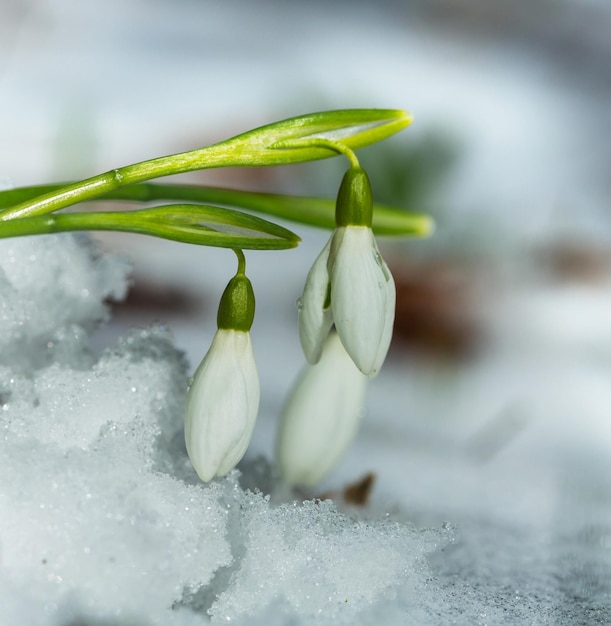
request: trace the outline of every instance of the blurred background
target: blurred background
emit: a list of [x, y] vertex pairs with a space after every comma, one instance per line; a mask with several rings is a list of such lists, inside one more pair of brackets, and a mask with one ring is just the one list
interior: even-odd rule
[[[491, 509], [546, 524], [561, 511], [604, 507], [611, 499], [611, 109], [611, 4], [606, 0], [381, 0], [377, 2], [154, 0], [0, 0], [0, 184], [3, 188], [84, 177], [133, 162], [198, 147], [275, 120], [322, 109], [365, 107], [404, 108], [415, 114], [414, 124], [395, 138], [360, 152], [378, 200], [433, 215], [438, 228], [427, 241], [381, 241], [380, 246], [395, 275], [398, 291], [396, 334], [387, 367], [372, 385], [360, 437], [331, 483], [349, 482], [370, 469], [380, 476], [379, 499], [393, 499], [424, 519], [456, 515], [456, 510]], [[134, 287], [126, 302], [114, 306], [114, 321], [96, 337], [99, 349], [129, 327], [163, 321], [170, 326], [194, 368], [207, 350], [214, 328], [218, 297], [236, 265], [231, 253], [144, 238], [96, 234], [103, 245], [134, 259]], [[250, 457], [271, 453], [277, 417], [286, 392], [303, 362], [297, 336], [295, 303], [310, 265], [329, 234], [296, 228], [304, 240], [298, 251], [249, 253], [249, 272], [259, 300], [254, 336], [263, 386], [262, 411]], [[346, 164], [337, 159], [297, 167], [213, 171], [182, 176], [182, 180], [292, 193], [334, 195]], [[600, 531], [611, 547], [611, 524]], [[511, 498], [498, 487], [506, 479]]]

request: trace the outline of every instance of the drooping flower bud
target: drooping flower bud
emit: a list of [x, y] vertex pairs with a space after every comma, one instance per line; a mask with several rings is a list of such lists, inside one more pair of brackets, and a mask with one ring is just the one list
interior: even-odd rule
[[323, 344], [333, 323], [344, 347], [360, 371], [370, 377], [376, 376], [383, 363], [390, 345], [394, 321], [396, 296], [394, 281], [388, 267], [381, 256], [371, 229], [372, 199], [369, 181], [363, 169], [353, 167], [346, 173], [338, 194], [336, 209], [336, 229], [309, 272], [304, 289], [299, 319], [300, 339], [308, 363], [315, 364], [320, 357]]
[[286, 483], [296, 486], [312, 487], [325, 477], [339, 461], [355, 435], [362, 414], [367, 378], [356, 367], [335, 332], [331, 332], [325, 342], [319, 362], [315, 365], [308, 365], [297, 381], [284, 408], [276, 446], [276, 456], [280, 472]]
[[255, 300], [251, 282], [242, 272], [238, 271], [237, 275], [230, 281], [221, 298], [217, 320], [218, 329], [207, 353], [195, 373], [188, 395], [185, 419], [185, 441], [190, 460], [202, 481], [209, 481], [215, 476], [221, 476], [233, 469], [243, 456], [250, 441], [258, 411], [260, 392], [258, 375], [249, 331], [254, 317]]

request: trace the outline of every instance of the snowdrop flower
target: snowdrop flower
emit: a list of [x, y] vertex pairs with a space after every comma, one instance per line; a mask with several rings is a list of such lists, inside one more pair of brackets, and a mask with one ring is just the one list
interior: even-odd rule
[[376, 376], [389, 350], [394, 321], [396, 293], [393, 278], [379, 251], [371, 229], [372, 207], [371, 189], [367, 175], [361, 168], [353, 167], [345, 174], [338, 196], [336, 210], [336, 227], [329, 241], [315, 262], [308, 275], [300, 305], [299, 325], [301, 345], [309, 363], [316, 364], [320, 358], [324, 342], [333, 324], [345, 349], [361, 372], [370, 377]]
[[343, 347], [337, 333], [331, 332], [325, 341], [320, 360], [316, 365], [307, 365], [297, 381], [284, 408], [276, 446], [276, 456], [281, 475], [287, 484], [308, 487], [312, 487], [328, 474], [343, 455], [356, 433], [362, 413], [367, 379], [356, 367]]
[[209, 481], [215, 476], [223, 476], [235, 467], [245, 453], [251, 437], [258, 411], [260, 393], [258, 376], [249, 332], [254, 316], [254, 295], [250, 281], [239, 269], [237, 274], [229, 283], [221, 299], [217, 321], [218, 328], [209, 350], [194, 375], [188, 396], [185, 420], [185, 438], [188, 455], [199, 477], [204, 481]]

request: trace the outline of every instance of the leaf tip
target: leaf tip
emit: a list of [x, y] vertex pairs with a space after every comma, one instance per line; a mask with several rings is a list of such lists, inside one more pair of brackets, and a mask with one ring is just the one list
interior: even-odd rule
[[392, 126], [394, 132], [398, 132], [403, 129], [411, 125], [414, 120], [414, 115], [408, 111], [399, 109], [397, 110], [389, 110], [389, 116], [386, 121], [386, 124]]
[[420, 233], [423, 238], [432, 236], [436, 229], [436, 225], [434, 220], [429, 216], [423, 215], [421, 219], [421, 226]]

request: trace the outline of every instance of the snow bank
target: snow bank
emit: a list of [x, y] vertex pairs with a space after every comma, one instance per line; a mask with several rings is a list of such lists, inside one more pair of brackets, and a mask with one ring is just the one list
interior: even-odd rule
[[[611, 623], [611, 490], [604, 413], [609, 401], [607, 366], [594, 370], [577, 360], [564, 378], [535, 376], [525, 361], [496, 354], [463, 375], [462, 405], [448, 388], [432, 387], [421, 374], [392, 364], [371, 390], [372, 409], [340, 475], [353, 477], [367, 465], [385, 476], [370, 511], [339, 511], [333, 502], [300, 499], [279, 482], [269, 461], [248, 459], [226, 478], [202, 485], [188, 461], [181, 432], [188, 365], [163, 326], [135, 331], [98, 355], [88, 348], [92, 332], [109, 317], [105, 300], [124, 296], [130, 268], [123, 259], [98, 253], [86, 237], [63, 235], [0, 242], [0, 428], [0, 626], [197, 626], [211, 622], [255, 626], [441, 624]], [[548, 398], [543, 416], [488, 460], [464, 442], [464, 430], [486, 406], [505, 401], [517, 377], [537, 380], [536, 390]], [[574, 400], [550, 392], [572, 386]], [[556, 354], [558, 368], [567, 364]], [[406, 395], [413, 410], [406, 414]]]
[[109, 316], [104, 300], [124, 296], [129, 268], [123, 260], [98, 254], [84, 237], [63, 236], [3, 241], [0, 247], [1, 320], [0, 395], [2, 424], [0, 482], [0, 621], [4, 624], [200, 624], [208, 621], [250, 623], [253, 615], [262, 623], [356, 623], [375, 607], [418, 607], [418, 597], [431, 575], [424, 555], [450, 540], [449, 531], [421, 530], [391, 520], [366, 520], [344, 515], [329, 501], [284, 502], [272, 505], [268, 496], [240, 488], [238, 472], [206, 486], [198, 481], [183, 450], [182, 421], [187, 374], [185, 360], [164, 328], [139, 329], [97, 357], [88, 349], [89, 334]]

